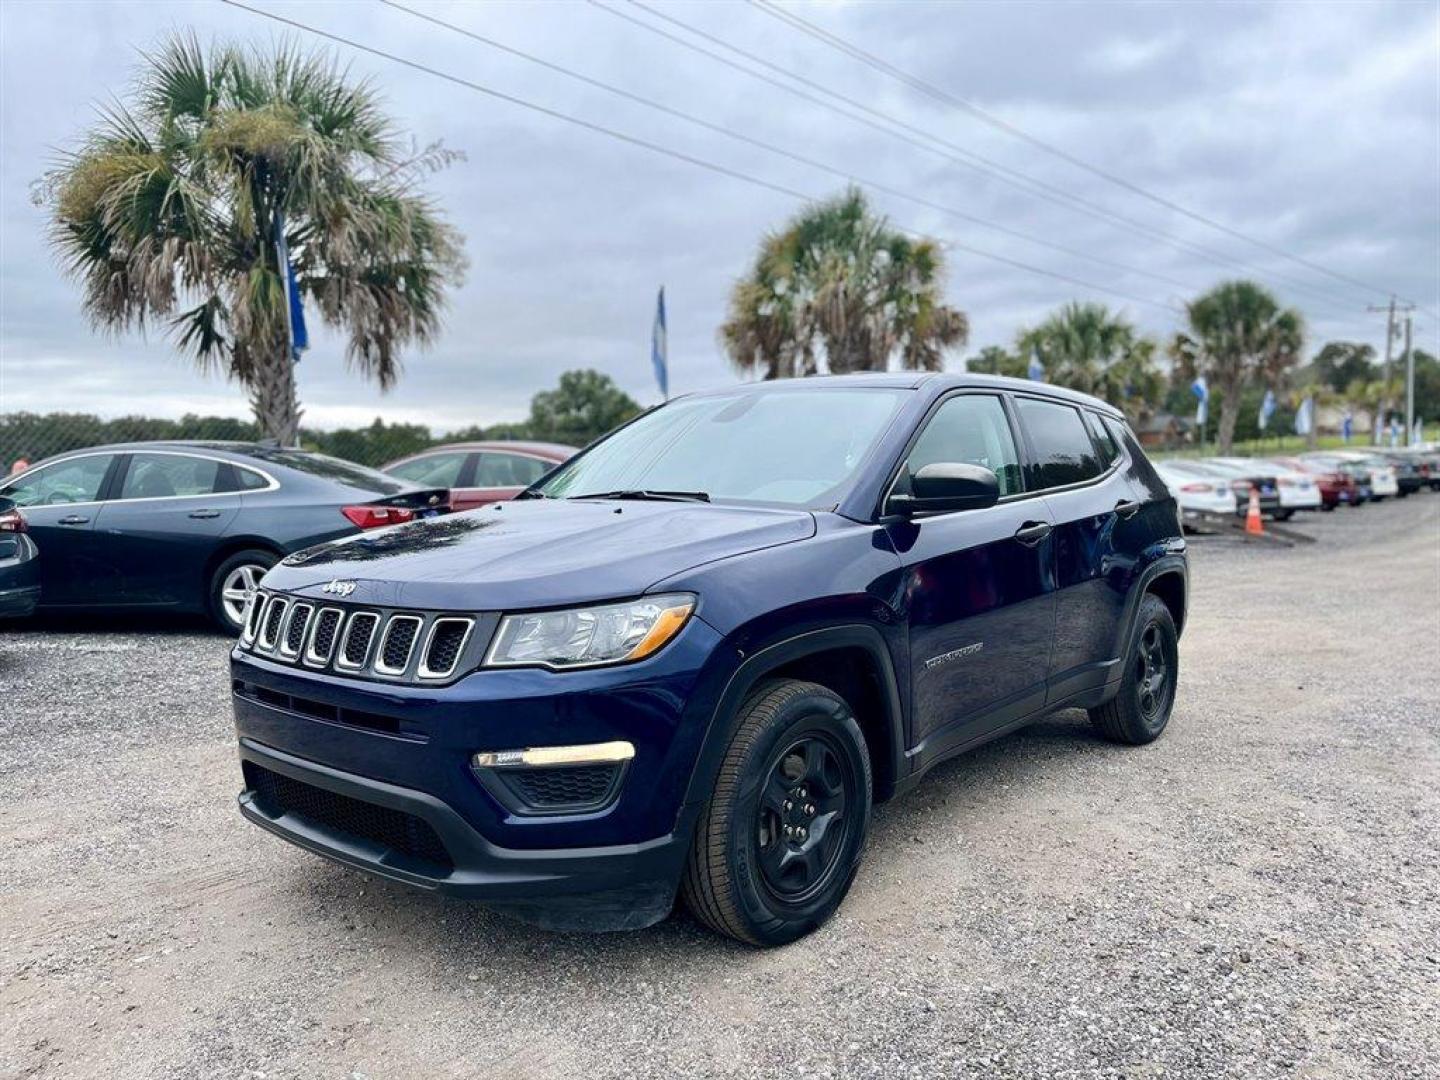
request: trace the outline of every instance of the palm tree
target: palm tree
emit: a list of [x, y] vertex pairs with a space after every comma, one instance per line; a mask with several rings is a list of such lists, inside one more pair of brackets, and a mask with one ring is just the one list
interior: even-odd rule
[[1229, 454], [1240, 409], [1241, 389], [1253, 380], [1276, 381], [1297, 362], [1303, 342], [1303, 319], [1295, 309], [1282, 309], [1276, 299], [1260, 285], [1244, 280], [1222, 283], [1186, 305], [1188, 329], [1176, 335], [1169, 348], [1172, 356], [1184, 371], [1205, 375], [1210, 389], [1219, 392], [1221, 408], [1217, 438], [1221, 454]]
[[942, 302], [943, 256], [935, 241], [913, 239], [871, 213], [862, 192], [852, 188], [840, 197], [806, 208], [780, 232], [766, 235], [750, 274], [736, 283], [731, 294], [729, 315], [718, 336], [737, 369], [769, 379], [816, 373], [821, 350], [831, 373], [888, 369], [893, 356], [907, 370], [942, 370], [945, 349], [965, 344], [969, 325], [964, 313]]
[[300, 415], [290, 351], [287, 289], [277, 245], [283, 240], [295, 269], [299, 291], [327, 324], [348, 333], [348, 361], [354, 369], [388, 389], [398, 377], [402, 346], [428, 343], [438, 330], [445, 289], [462, 273], [461, 238], [417, 189], [420, 178], [457, 157], [437, 143], [415, 152], [397, 135], [370, 83], [353, 81], [332, 59], [283, 45], [266, 52], [219, 45], [207, 51], [191, 35], [173, 37], [144, 61], [132, 100], [103, 109], [99, 124], [41, 182], [51, 213], [51, 241], [69, 274], [83, 285], [82, 306], [95, 327], [117, 333], [162, 322], [178, 347], [203, 369], [221, 372], [247, 389], [260, 430], [287, 446], [297, 442]]
[[1104, 398], [1122, 408], [1132, 420], [1139, 419], [1160, 396], [1163, 378], [1154, 362], [1156, 342], [1140, 335], [1134, 325], [1102, 304], [1070, 302], [1035, 328], [1022, 330], [1017, 336], [1016, 352], [1023, 357], [1038, 356], [1050, 382]]

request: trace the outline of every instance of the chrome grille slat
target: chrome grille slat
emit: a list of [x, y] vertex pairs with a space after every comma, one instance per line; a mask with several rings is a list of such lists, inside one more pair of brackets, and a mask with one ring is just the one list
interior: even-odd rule
[[273, 652], [278, 642], [282, 623], [290, 602], [283, 597], [273, 596], [267, 604], [257, 644], [258, 651]]
[[267, 593], [256, 590], [250, 598], [241, 634], [241, 642], [247, 645], [254, 642], [258, 632], [265, 607], [269, 598]]
[[[416, 675], [423, 680], [447, 678], [453, 673], [460, 660], [469, 641], [475, 620], [467, 617], [438, 616], [434, 619], [426, 637]], [[454, 634], [456, 627], [461, 628], [458, 641], [446, 641], [444, 637]], [[441, 638], [448, 656], [439, 653], [437, 637]], [[431, 663], [437, 659], [444, 660], [442, 664]]]
[[[374, 658], [373, 669], [378, 674], [393, 676], [403, 675], [408, 667], [424, 620], [418, 615], [397, 614], [391, 616], [386, 625]], [[403, 656], [399, 655], [399, 649], [403, 645]], [[392, 656], [392, 645], [396, 647]]]
[[298, 657], [306, 639], [309, 623], [314, 611], [313, 604], [298, 602], [292, 605], [282, 634], [278, 640], [277, 654], [284, 658], [293, 659]]
[[342, 609], [335, 607], [327, 607], [319, 610], [312, 621], [312, 626], [303, 660], [309, 666], [323, 667], [329, 663], [340, 637], [340, 631], [344, 618]]
[[381, 617], [377, 612], [360, 610], [352, 613], [347, 621], [334, 664], [337, 669], [358, 672], [364, 669], [370, 657], [371, 646]]

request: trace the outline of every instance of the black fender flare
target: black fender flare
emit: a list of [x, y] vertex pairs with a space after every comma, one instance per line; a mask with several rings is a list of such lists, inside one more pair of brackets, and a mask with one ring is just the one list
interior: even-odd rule
[[1178, 575], [1183, 580], [1186, 614], [1176, 631], [1181, 631], [1188, 622], [1189, 589], [1188, 576], [1188, 562], [1184, 555], [1176, 553], [1166, 553], [1147, 565], [1137, 578], [1131, 589], [1126, 604], [1123, 625], [1123, 637], [1119, 640], [1123, 657], [1132, 640], [1138, 609], [1142, 598], [1155, 580], [1168, 574]]
[[904, 724], [899, 687], [891, 656], [881, 633], [871, 625], [846, 624], [812, 630], [772, 643], [748, 656], [730, 676], [710, 717], [683, 801], [686, 807], [698, 806], [708, 799], [736, 724], [739, 707], [751, 690], [768, 674], [796, 660], [838, 648], [861, 648], [872, 658], [880, 674], [882, 703], [885, 710], [883, 721], [889, 738], [885, 740], [890, 758], [886, 772], [890, 779], [884, 789], [876, 792], [877, 800], [887, 799], [902, 778], [900, 771], [906, 762]]

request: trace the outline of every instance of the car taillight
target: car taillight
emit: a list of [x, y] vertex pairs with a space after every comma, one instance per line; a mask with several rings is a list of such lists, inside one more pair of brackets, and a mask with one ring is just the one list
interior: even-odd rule
[[28, 523], [18, 509], [0, 512], [0, 532], [23, 533], [28, 531]]
[[1252, 483], [1247, 480], [1236, 480], [1231, 483], [1231, 488], [1236, 492], [1242, 494], [1248, 494], [1252, 488]]
[[1288, 488], [1297, 486], [1296, 481], [1286, 477], [1282, 477], [1277, 480], [1278, 485], [1284, 488]]
[[1212, 491], [1211, 485], [1198, 482], [1192, 482], [1181, 486], [1180, 491], [1190, 493], [1208, 493]]
[[414, 511], [408, 508], [364, 505], [342, 507], [341, 513], [355, 526], [363, 530], [406, 522], [414, 520]]

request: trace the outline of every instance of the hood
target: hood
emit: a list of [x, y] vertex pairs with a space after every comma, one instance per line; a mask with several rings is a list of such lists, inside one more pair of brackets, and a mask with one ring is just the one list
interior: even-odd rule
[[671, 502], [523, 500], [390, 528], [318, 546], [287, 557], [265, 576], [265, 587], [326, 599], [341, 598], [321, 590], [332, 579], [356, 583], [347, 600], [393, 607], [486, 611], [540, 608], [636, 596], [657, 582], [707, 562], [804, 539], [815, 534], [815, 520], [809, 512]]

